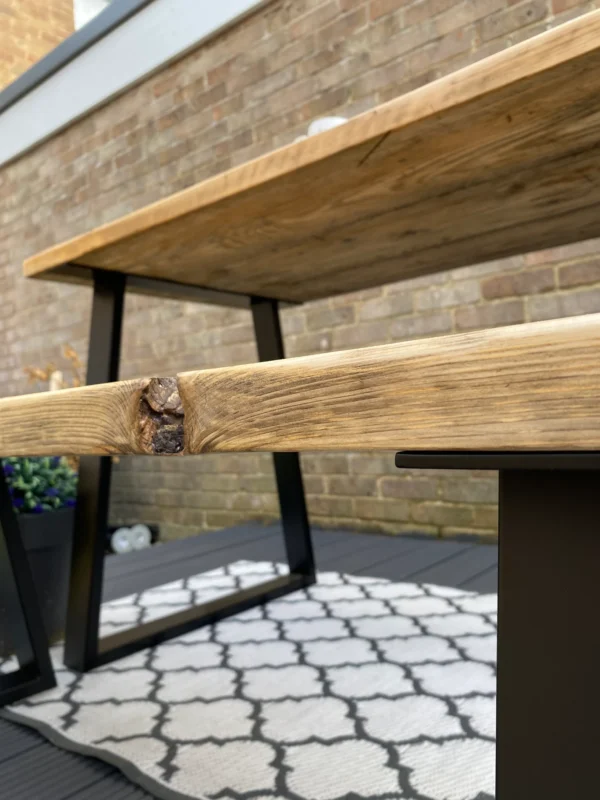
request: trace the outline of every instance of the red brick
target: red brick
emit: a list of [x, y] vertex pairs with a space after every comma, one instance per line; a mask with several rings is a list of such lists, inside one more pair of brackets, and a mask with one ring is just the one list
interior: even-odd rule
[[579, 0], [552, 0], [552, 10], [554, 14], [560, 14], [567, 10], [574, 8], [580, 5]]
[[317, 474], [322, 473], [328, 475], [348, 474], [349, 470], [349, 466], [348, 457], [344, 454], [306, 454], [302, 456], [302, 467], [304, 472], [308, 474]]
[[452, 329], [452, 318], [450, 313], [446, 311], [426, 313], [417, 316], [410, 316], [398, 318], [391, 323], [390, 328], [390, 338], [393, 340], [419, 338], [450, 332]]
[[422, 500], [435, 499], [438, 495], [438, 481], [434, 479], [423, 477], [417, 477], [398, 475], [398, 476], [382, 478], [380, 483], [381, 493], [383, 497], [387, 497]]
[[439, 502], [425, 502], [412, 506], [412, 519], [416, 522], [420, 522], [443, 526], [448, 525], [459, 526], [472, 525], [474, 515], [472, 507], [467, 506], [461, 506]]
[[593, 261], [568, 265], [560, 268], [559, 273], [559, 284], [560, 288], [572, 288], [585, 285], [600, 283], [600, 261]]
[[364, 321], [401, 316], [412, 313], [413, 309], [413, 298], [411, 293], [407, 292], [381, 297], [377, 297], [373, 299], [364, 301], [358, 305], [358, 311], [359, 319]]
[[369, 15], [371, 20], [375, 20], [409, 4], [411, 0], [371, 0], [369, 4]]
[[496, 479], [469, 479], [468, 475], [463, 475], [459, 478], [451, 479], [443, 483], [441, 490], [441, 496], [444, 500], [459, 503], [472, 503], [476, 504], [485, 503], [492, 504], [498, 502], [498, 483]]
[[431, 20], [438, 15], [452, 8], [456, 5], [456, 0], [420, 0], [420, 2], [411, 3], [405, 14], [405, 18], [406, 24], [410, 26]]
[[332, 335], [332, 346], [334, 350], [340, 350], [384, 343], [389, 341], [389, 326], [387, 321], [372, 321], [350, 326], [342, 327], [334, 329]]
[[528, 303], [530, 318], [533, 321], [566, 317], [600, 312], [600, 289], [595, 288], [560, 294], [552, 294], [529, 298]]
[[327, 308], [318, 308], [307, 311], [306, 318], [306, 326], [308, 331], [312, 331], [327, 330], [331, 328], [343, 325], [348, 325], [354, 322], [354, 307], [341, 307], [333, 309]]
[[355, 503], [356, 515], [367, 520], [378, 520], [390, 522], [407, 522], [411, 519], [410, 512], [410, 505], [408, 501], [400, 499], [387, 500], [364, 498], [356, 498]]
[[527, 265], [535, 265], [568, 261], [581, 257], [596, 257], [600, 252], [600, 240], [595, 239], [576, 243], [526, 254], [523, 259]]
[[179, 85], [181, 81], [181, 77], [178, 72], [173, 72], [170, 74], [160, 74], [153, 86], [153, 93], [156, 98], [160, 97], [165, 94], [173, 92]]
[[327, 495], [319, 495], [315, 496], [307, 496], [307, 503], [310, 516], [316, 515], [352, 518], [354, 515], [354, 503], [353, 498], [347, 497], [335, 497]]
[[548, 15], [548, 6], [545, 0], [530, 0], [530, 2], [523, 3], [495, 13], [483, 20], [481, 24], [481, 35], [483, 42], [508, 34], [525, 26], [530, 25], [543, 19]]
[[336, 0], [328, 0], [328, 2], [319, 4], [313, 11], [298, 18], [290, 25], [289, 32], [292, 38], [300, 38], [307, 35], [310, 35], [323, 26], [329, 21], [339, 15], [339, 7]]
[[495, 327], [520, 323], [526, 321], [523, 300], [512, 300], [477, 306], [463, 307], [456, 310], [455, 315], [455, 323], [458, 330], [465, 330]]
[[348, 13], [340, 16], [322, 29], [316, 35], [316, 42], [317, 48], [321, 48], [330, 47], [340, 40], [344, 40], [352, 34], [358, 29], [364, 27], [367, 21], [367, 12], [365, 6]]
[[360, 496], [375, 496], [377, 493], [377, 483], [375, 478], [370, 476], [342, 475], [337, 476], [332, 476], [327, 479], [327, 485], [329, 493], [333, 495], [340, 495], [353, 497]]
[[538, 294], [550, 291], [555, 288], [554, 272], [552, 268], [546, 268], [533, 271], [528, 271], [497, 276], [482, 281], [481, 288], [483, 297], [489, 300], [533, 294]]
[[73, 21], [72, 0], [47, 0], [47, 4], [35, 4], [28, 0], [5, 0], [0, 11], [0, 51], [2, 55], [0, 61], [0, 90], [13, 81], [23, 72], [57, 46], [69, 35], [73, 32]]
[[208, 86], [213, 86], [227, 81], [233, 73], [239, 64], [238, 57], [233, 57], [211, 69], [210, 68], [207, 72], [206, 78]]
[[415, 302], [417, 310], [422, 311], [442, 308], [446, 308], [478, 302], [481, 298], [479, 282], [475, 280], [468, 280], [443, 286], [436, 286], [417, 293]]
[[476, 528], [481, 528], [496, 531], [498, 526], [498, 508], [495, 504], [491, 506], [478, 506], [473, 508], [473, 526]]

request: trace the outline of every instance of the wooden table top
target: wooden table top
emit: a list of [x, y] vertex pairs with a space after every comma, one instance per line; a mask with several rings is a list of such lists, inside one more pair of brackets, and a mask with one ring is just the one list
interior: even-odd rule
[[90, 280], [89, 266], [297, 303], [488, 260], [600, 236], [600, 12], [593, 12], [376, 108], [335, 129], [275, 151], [29, 258], [23, 267], [26, 276], [62, 280]]

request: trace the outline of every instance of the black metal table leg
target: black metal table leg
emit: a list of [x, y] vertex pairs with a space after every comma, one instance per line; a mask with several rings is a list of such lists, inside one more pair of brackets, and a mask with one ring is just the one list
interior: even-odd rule
[[0, 707], [17, 702], [33, 694], [52, 688], [56, 685], [48, 649], [48, 644], [37, 595], [22, 541], [18, 524], [0, 462], [0, 603], [10, 639], [19, 665], [19, 669], [6, 673], [0, 672]]
[[[105, 539], [108, 519], [111, 467], [112, 463], [109, 457], [86, 456], [80, 459], [78, 490], [65, 641], [65, 664], [74, 670], [85, 671], [95, 666], [98, 652], [98, 634], [103, 575]], [[125, 275], [97, 270], [94, 274], [94, 289], [87, 372], [87, 385], [116, 381], [118, 377], [125, 285]]]
[[600, 632], [598, 590], [600, 579], [600, 470], [505, 470], [500, 473], [500, 529], [497, 742], [497, 800], [558, 800], [599, 796], [596, 756], [600, 742], [598, 719], [600, 712]]
[[[177, 636], [310, 585], [315, 579], [314, 560], [298, 455], [285, 453], [274, 456], [290, 574], [233, 594], [227, 597], [165, 617], [107, 637], [99, 638], [105, 535], [108, 522], [111, 464], [110, 458], [87, 457], [81, 458], [65, 643], [65, 664], [75, 670], [86, 671]], [[117, 381], [126, 277], [117, 273], [96, 271], [94, 275], [94, 295], [88, 364], [87, 384]], [[277, 305], [271, 301], [247, 300], [252, 307], [261, 359], [284, 357]], [[145, 279], [144, 289], [150, 292], [154, 285], [152, 279]], [[231, 298], [224, 297], [222, 301], [231, 305]]]
[[596, 722], [600, 711], [600, 625], [598, 621], [598, 585], [600, 578], [600, 452], [415, 452], [396, 453], [397, 467], [500, 470], [499, 517], [499, 581], [496, 800], [557, 800], [598, 797], [597, 751], [600, 740]]
[[[282, 525], [286, 550], [290, 571], [308, 576], [314, 580], [315, 572], [314, 556], [299, 457], [298, 453], [274, 453], [273, 458], [281, 512]], [[259, 360], [264, 361], [283, 359], [285, 355], [277, 301], [253, 298], [251, 305]]]

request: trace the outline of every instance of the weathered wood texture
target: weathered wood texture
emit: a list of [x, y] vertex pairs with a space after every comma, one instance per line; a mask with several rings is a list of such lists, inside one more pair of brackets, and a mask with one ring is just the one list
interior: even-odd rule
[[69, 262], [291, 301], [303, 301], [600, 235], [600, 113], [600, 12], [593, 12], [372, 110], [331, 131], [278, 150], [30, 258], [25, 264], [25, 275], [73, 280], [73, 273], [61, 276], [59, 267]]
[[600, 448], [600, 315], [539, 323], [253, 365], [182, 374], [177, 379], [186, 414], [186, 447], [189, 452], [252, 450], [287, 450], [500, 449], [591, 449]]
[[146, 419], [140, 413], [141, 401], [149, 380], [132, 380], [123, 382], [34, 394], [0, 400], [0, 456], [106, 454], [147, 452], [138, 444], [140, 437], [141, 419]]
[[329, 354], [181, 374], [176, 378], [148, 379], [0, 400], [0, 455], [113, 453], [186, 454], [237, 451], [417, 450], [422, 449], [491, 450], [531, 449], [600, 450], [600, 314]]

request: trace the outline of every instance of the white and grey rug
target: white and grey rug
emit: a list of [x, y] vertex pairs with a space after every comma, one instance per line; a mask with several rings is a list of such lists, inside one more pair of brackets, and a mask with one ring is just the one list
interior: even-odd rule
[[[446, 588], [320, 572], [318, 585], [81, 676], [62, 668], [60, 647], [52, 650], [60, 687], [5, 710], [6, 716], [37, 728], [61, 746], [108, 760], [158, 797], [230, 800], [490, 800], [494, 797], [496, 597]], [[287, 568], [269, 563], [240, 562], [104, 605], [102, 633], [114, 632], [285, 573]]]

